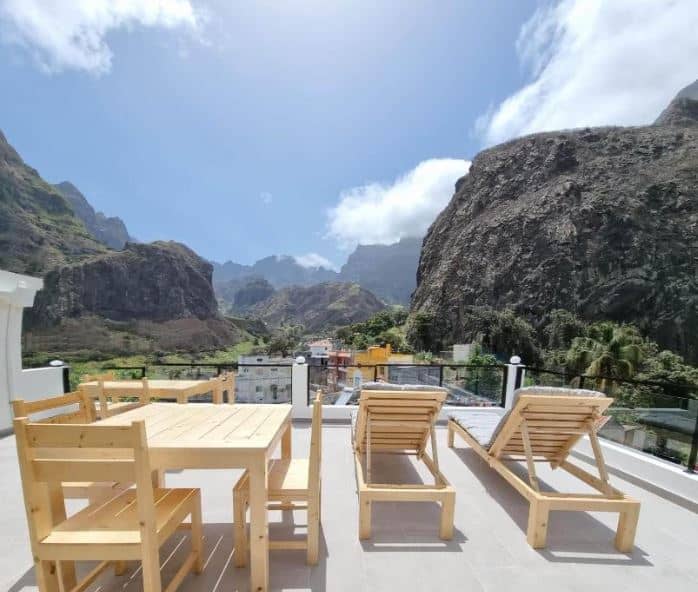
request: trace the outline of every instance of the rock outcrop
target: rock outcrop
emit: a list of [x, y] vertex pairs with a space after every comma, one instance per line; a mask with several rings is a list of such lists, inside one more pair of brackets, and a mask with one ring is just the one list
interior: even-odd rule
[[145, 320], [158, 322], [189, 318], [209, 319], [218, 317], [217, 304], [211, 284], [212, 266], [183, 245], [173, 242], [156, 242], [149, 244], [128, 243], [123, 251], [116, 251], [97, 256], [80, 263], [60, 267], [48, 273], [44, 279], [45, 287], [38, 295], [31, 316], [33, 325], [50, 325], [63, 319], [94, 315], [113, 321]]
[[263, 321], [269, 325], [277, 327], [283, 324], [302, 324], [307, 331], [320, 331], [366, 320], [374, 314], [385, 308], [384, 304], [370, 292], [356, 284], [336, 283], [325, 283], [307, 287], [295, 286], [281, 289], [269, 298], [250, 308], [250, 315]]
[[77, 217], [81, 220], [94, 238], [109, 248], [121, 250], [127, 242], [135, 242], [130, 236], [124, 223], [119, 217], [108, 217], [103, 213], [95, 210], [82, 193], [71, 182], [65, 181], [54, 186], [68, 201]]
[[523, 137], [481, 152], [474, 160], [469, 173], [457, 183], [454, 197], [430, 228], [423, 245], [411, 310], [435, 313], [445, 341], [458, 342], [466, 332], [463, 321], [468, 307], [483, 305], [501, 309], [510, 308], [539, 324], [552, 309], [566, 309], [588, 320], [607, 319], [633, 323], [663, 346], [684, 354], [690, 362], [698, 362], [698, 125], [698, 101], [687, 94], [678, 96], [653, 126], [627, 128], [609, 127], [537, 134]]

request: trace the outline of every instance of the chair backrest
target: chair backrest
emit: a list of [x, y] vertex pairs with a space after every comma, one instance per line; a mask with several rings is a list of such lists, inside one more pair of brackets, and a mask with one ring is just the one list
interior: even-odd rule
[[526, 456], [524, 432], [527, 432], [532, 456], [542, 458], [558, 464], [563, 461], [580, 438], [594, 430], [603, 421], [602, 414], [614, 400], [600, 393], [592, 392], [566, 395], [560, 390], [546, 394], [526, 394], [523, 389], [519, 394], [513, 408], [500, 425], [489, 450], [490, 454], [497, 457], [506, 456]]
[[227, 401], [231, 404], [235, 402], [235, 387], [236, 375], [232, 371], [228, 371], [221, 374], [222, 389], [225, 394], [227, 391]]
[[424, 390], [362, 390], [359, 399], [359, 409], [355, 433], [355, 447], [361, 452], [365, 451], [366, 441], [370, 436], [371, 448], [374, 452], [386, 451], [411, 451], [421, 454], [426, 446], [432, 428], [438, 417], [447, 393], [441, 390], [428, 391]]
[[[77, 391], [44, 399], [29, 401], [18, 399], [12, 400], [13, 412], [15, 418], [25, 417], [31, 419], [31, 415], [40, 415], [40, 418], [34, 418], [33, 421], [43, 423], [59, 423], [63, 424], [74, 423], [91, 423], [95, 421], [95, 410], [94, 403], [83, 389]], [[46, 412], [60, 410], [62, 411], [50, 416]]]
[[68, 425], [31, 423], [25, 418], [14, 419], [14, 427], [28, 523], [33, 547], [50, 533], [54, 525], [53, 511], [61, 511], [56, 506], [56, 495], [61, 496], [61, 483], [68, 481], [104, 481], [135, 482], [137, 487], [137, 502], [141, 531], [155, 532], [153, 489], [144, 421], [133, 422], [130, 426], [115, 426], [79, 424]]
[[318, 389], [313, 405], [311, 429], [310, 454], [309, 457], [309, 485], [311, 489], [319, 487], [321, 470], [322, 446], [322, 391]]

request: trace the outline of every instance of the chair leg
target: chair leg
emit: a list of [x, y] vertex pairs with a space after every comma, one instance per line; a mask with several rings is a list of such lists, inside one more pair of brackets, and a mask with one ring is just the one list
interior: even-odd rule
[[37, 585], [40, 592], [57, 592], [61, 589], [61, 585], [59, 582], [59, 576], [56, 562], [41, 560], [37, 560], [35, 563], [35, 576], [37, 581]]
[[161, 592], [162, 588], [159, 557], [159, 550], [156, 545], [143, 546], [142, 569], [143, 592]]
[[530, 502], [527, 535], [527, 542], [534, 548], [543, 548], [546, 546], [548, 522], [549, 518], [549, 505], [543, 502]]
[[126, 561], [122, 560], [118, 560], [114, 562], [114, 572], [115, 576], [123, 576], [126, 571]]
[[204, 557], [203, 556], [203, 532], [202, 519], [201, 496], [200, 492], [197, 493], [191, 515], [191, 521], [192, 525], [191, 529], [192, 545], [193, 552], [196, 554], [196, 560], [193, 569], [196, 574], [201, 574], [203, 570]]
[[618, 551], [623, 552], [628, 552], [632, 551], [639, 517], [640, 503], [629, 504], [626, 510], [620, 512], [615, 540], [615, 545]]
[[234, 510], [234, 530], [233, 534], [234, 538], [233, 548], [234, 548], [233, 559], [235, 567], [245, 567], [247, 564], [248, 550], [247, 533], [246, 529], [247, 499], [248, 493], [246, 489], [236, 487], [233, 492]]
[[319, 494], [312, 495], [308, 501], [307, 516], [307, 565], [313, 565], [317, 564], [319, 555], [319, 539], [320, 517], [320, 498]]
[[455, 492], [452, 491], [444, 497], [442, 503], [440, 525], [440, 538], [444, 540], [450, 540], [453, 538], [454, 524], [455, 498]]
[[365, 540], [371, 538], [371, 501], [360, 492], [359, 495], [359, 540]]
[[455, 433], [451, 426], [450, 421], [448, 425], [447, 436], [447, 445], [450, 449], [454, 447], [454, 439]]

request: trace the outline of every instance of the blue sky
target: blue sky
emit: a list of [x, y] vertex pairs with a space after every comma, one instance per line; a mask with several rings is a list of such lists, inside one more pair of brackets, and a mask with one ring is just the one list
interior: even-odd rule
[[[551, 95], [560, 82], [602, 99], [623, 95], [610, 71], [600, 83], [591, 62], [586, 80], [569, 79], [572, 67], [587, 70], [569, 51], [579, 39], [578, 0], [555, 4], [526, 1], [371, 1], [221, 2], [190, 0], [151, 0], [151, 12], [87, 14], [79, 8], [86, 0], [60, 1], [39, 18], [24, 8], [40, 0], [0, 0], [0, 128], [29, 164], [50, 182], [72, 180], [96, 208], [124, 219], [131, 233], [141, 240], [173, 239], [186, 243], [205, 258], [249, 263], [268, 254], [317, 254], [341, 266], [355, 242], [385, 242], [423, 231], [447, 201], [453, 184], [482, 146], [522, 133], [545, 128], [550, 120], [563, 127], [581, 124], [645, 122], [656, 107], [691, 80], [692, 64], [666, 75], [641, 75], [640, 96], [654, 93], [643, 111], [629, 113], [622, 104], [607, 113], [586, 107], [570, 119], [572, 108]], [[627, 12], [599, 7], [588, 17], [603, 38], [586, 37], [590, 48], [615, 37], [614, 22], [632, 20], [631, 34], [655, 35], [655, 28], [627, 17], [637, 3], [622, 2]], [[685, 31], [676, 53], [691, 49], [696, 3], [684, 2]], [[677, 36], [673, 20], [658, 33]], [[625, 51], [612, 45], [620, 65]]]

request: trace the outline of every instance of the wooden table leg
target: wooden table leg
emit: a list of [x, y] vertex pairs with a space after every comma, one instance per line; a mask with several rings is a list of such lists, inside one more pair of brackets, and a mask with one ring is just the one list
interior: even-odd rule
[[260, 455], [259, 460], [249, 467], [250, 502], [250, 592], [267, 592], [269, 588], [268, 584], [269, 574], [269, 551], [267, 501], [268, 497], [267, 486], [267, 461], [265, 455]]
[[285, 431], [282, 437], [281, 446], [281, 457], [284, 459], [292, 459], [292, 425], [291, 421], [288, 421], [286, 426]]
[[212, 392], [212, 400], [214, 404], [223, 404], [223, 389], [219, 380], [216, 386]]

